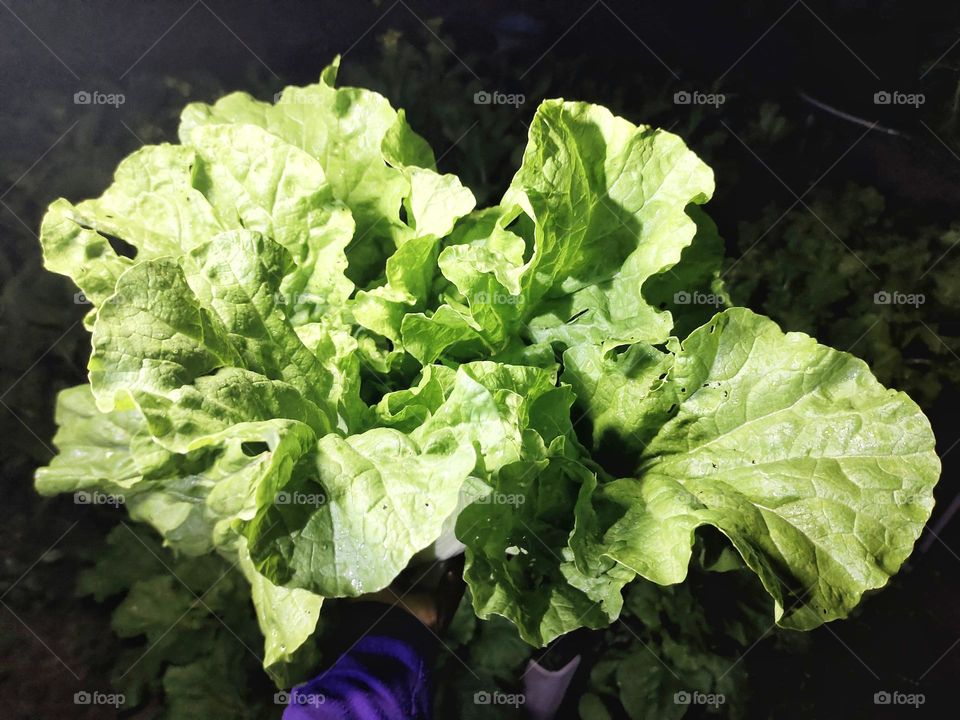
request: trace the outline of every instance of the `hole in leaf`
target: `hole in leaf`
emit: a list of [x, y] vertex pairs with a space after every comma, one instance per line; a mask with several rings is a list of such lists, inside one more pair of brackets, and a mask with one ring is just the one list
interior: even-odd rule
[[119, 237], [101, 232], [99, 233], [106, 238], [112, 249], [119, 255], [130, 259], [134, 259], [138, 252], [136, 247]]
[[534, 240], [535, 232], [534, 225], [530, 218], [522, 211], [517, 217], [506, 226], [506, 230], [513, 233], [519, 237], [524, 241], [523, 263], [527, 263], [532, 259], [535, 249], [535, 244]]
[[241, 443], [241, 449], [245, 456], [254, 457], [266, 452], [269, 451], [268, 443], [256, 441], [247, 441]]
[[568, 325], [576, 321], [580, 317], [589, 311], [589, 308], [580, 311], [572, 316], [567, 322]]

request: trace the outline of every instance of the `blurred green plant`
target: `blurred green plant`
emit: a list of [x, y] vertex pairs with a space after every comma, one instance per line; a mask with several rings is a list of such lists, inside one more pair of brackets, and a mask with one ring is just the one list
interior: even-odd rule
[[737, 237], [739, 259], [729, 262], [725, 275], [734, 303], [758, 307], [788, 329], [807, 332], [866, 360], [884, 385], [907, 391], [922, 406], [931, 407], [945, 386], [960, 387], [960, 291], [955, 280], [960, 272], [960, 252], [951, 252], [960, 241], [960, 223], [918, 226], [885, 212], [884, 198], [876, 189], [849, 184], [843, 186], [814, 189], [807, 201], [810, 211], [800, 206], [786, 213], [777, 205], [768, 205], [758, 218], [741, 223]]
[[116, 656], [111, 680], [113, 688], [125, 695], [125, 709], [137, 707], [162, 691], [165, 700], [162, 718], [202, 717], [209, 720], [241, 720], [281, 716], [284, 703], [273, 703], [274, 685], [262, 674], [261, 661], [254, 649], [263, 645], [250, 598], [249, 585], [238, 570], [216, 555], [193, 557], [177, 555], [162, 547], [156, 535], [144, 527], [124, 525], [117, 525], [109, 534], [97, 561], [78, 575], [77, 595], [92, 597], [99, 602], [120, 600], [112, 614], [112, 630], [125, 641], [122, 651]]

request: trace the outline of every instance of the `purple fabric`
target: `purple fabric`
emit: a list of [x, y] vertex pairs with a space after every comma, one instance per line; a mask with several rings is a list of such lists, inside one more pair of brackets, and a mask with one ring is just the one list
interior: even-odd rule
[[362, 636], [329, 668], [310, 681], [291, 690], [289, 704], [283, 715], [284, 720], [431, 720], [431, 699], [429, 671], [435, 649], [432, 637], [420, 621], [402, 610], [393, 607], [384, 615], [384, 606], [364, 602], [355, 613], [366, 615], [367, 623], [358, 626], [366, 627], [374, 623], [369, 632]]

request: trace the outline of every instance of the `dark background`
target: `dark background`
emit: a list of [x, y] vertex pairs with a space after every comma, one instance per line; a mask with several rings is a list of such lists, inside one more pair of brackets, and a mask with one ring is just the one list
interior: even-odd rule
[[[42, 501], [32, 492], [31, 473], [51, 455], [55, 391], [84, 380], [87, 340], [69, 281], [42, 271], [36, 233], [46, 204], [61, 195], [76, 201], [103, 192], [118, 161], [145, 142], [174, 141], [179, 109], [190, 100], [209, 100], [237, 88], [267, 99], [287, 84], [311, 83], [336, 53], [344, 54], [341, 79], [385, 92], [435, 148], [441, 171], [458, 173], [482, 203], [496, 201], [518, 164], [528, 121], [543, 96], [602, 102], [632, 120], [672, 128], [716, 169], [718, 192], [708, 208], [726, 239], [733, 299], [888, 369], [881, 379], [911, 392], [932, 419], [944, 465], [934, 523], [956, 497], [957, 442], [959, 302], [960, 278], [950, 242], [932, 249], [920, 239], [956, 220], [959, 195], [960, 10], [955, 3], [861, 2], [624, 3], [604, 2], [157, 2], [0, 0], [0, 441], [2, 448], [0, 499], [0, 705], [18, 717], [60, 717], [76, 688], [103, 687], [118, 641], [109, 632], [109, 607], [72, 597], [76, 570], [96, 557], [104, 534], [119, 518], [109, 510], [75, 507], [68, 497]], [[867, 600], [854, 618], [815, 631], [803, 652], [780, 654], [762, 643], [749, 651], [753, 717], [913, 717], [955, 705], [954, 684], [960, 670], [960, 521], [939, 526], [888, 589]], [[863, 319], [864, 298], [883, 288], [920, 292], [936, 276], [937, 300], [882, 322], [899, 357], [886, 365], [875, 325], [846, 344], [832, 331]], [[931, 255], [912, 278], [899, 275], [895, 255], [873, 260], [880, 240], [835, 203], [854, 184], [883, 196], [882, 221], [901, 252]], [[925, 693], [928, 703], [920, 711], [873, 706], [872, 695], [882, 689]], [[526, 95], [519, 108], [477, 106], [472, 95], [479, 89]], [[720, 108], [675, 105], [672, 96], [682, 90], [725, 93]], [[73, 94], [83, 90], [124, 94], [120, 108], [74, 105]], [[791, 308], [777, 279], [786, 267], [808, 279]], [[924, 93], [920, 107], [874, 104], [874, 92]], [[840, 293], [830, 280], [844, 273], [836, 253], [871, 272], [849, 271]], [[800, 247], [796, 236], [813, 215], [817, 242]], [[818, 282], [831, 297], [817, 302]]]

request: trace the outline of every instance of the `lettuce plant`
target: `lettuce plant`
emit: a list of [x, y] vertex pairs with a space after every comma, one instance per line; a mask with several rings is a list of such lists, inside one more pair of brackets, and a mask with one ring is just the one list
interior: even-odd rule
[[85, 322], [93, 335], [88, 384], [61, 392], [57, 409], [59, 455], [37, 473], [38, 491], [121, 495], [132, 518], [152, 525], [172, 550], [188, 555], [221, 554], [244, 570], [265, 639], [264, 665], [276, 678], [314, 634], [325, 598], [351, 597], [382, 589], [410, 564], [464, 550], [466, 579], [478, 617], [505, 616], [536, 646], [579, 627], [602, 628], [620, 616], [625, 585], [639, 579], [667, 586], [685, 580], [698, 527], [716, 527], [772, 597], [776, 623], [804, 630], [847, 615], [866, 592], [883, 586], [905, 560], [931, 512], [939, 465], [928, 420], [906, 395], [881, 387], [864, 362], [742, 308], [720, 309], [722, 241], [702, 207], [713, 194], [713, 172], [675, 135], [625, 120], [589, 103], [548, 100], [535, 111], [521, 167], [497, 206], [480, 209], [457, 177], [437, 172], [433, 152], [383, 96], [361, 89], [335, 87], [336, 62], [314, 86], [287, 88], [275, 105], [239, 93], [183, 110], [178, 143], [144, 147], [123, 161], [103, 196], [74, 205], [62, 199], [50, 205], [40, 233], [47, 268], [71, 277], [92, 305]]

